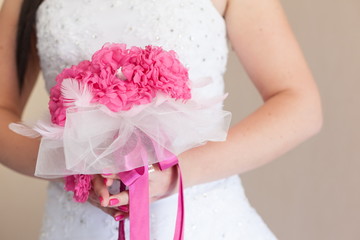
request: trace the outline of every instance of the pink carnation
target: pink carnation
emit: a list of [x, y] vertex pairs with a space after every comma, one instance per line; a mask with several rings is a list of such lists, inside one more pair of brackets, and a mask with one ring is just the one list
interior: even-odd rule
[[[71, 78], [88, 85], [94, 96], [92, 102], [102, 104], [106, 106], [111, 110], [115, 112], [127, 110], [131, 109], [134, 105], [138, 105], [150, 103], [157, 93], [161, 92], [171, 98], [187, 100], [191, 98], [190, 89], [188, 86], [188, 71], [178, 60], [174, 51], [165, 51], [160, 47], [152, 46], [148, 46], [144, 49], [138, 47], [134, 47], [127, 49], [125, 44], [105, 44], [99, 51], [95, 52], [90, 61], [82, 61], [79, 64], [63, 70], [56, 78], [57, 84], [51, 89], [49, 107], [52, 118], [52, 122], [63, 127], [66, 120], [66, 108], [63, 97], [61, 94], [61, 84], [64, 79]], [[119, 73], [123, 78], [119, 77]]]
[[166, 52], [160, 47], [152, 46], [148, 46], [144, 49], [140, 49], [136, 47], [132, 47], [130, 50], [130, 64], [123, 66], [123, 72], [127, 79], [133, 79], [133, 82], [137, 84], [141, 87], [149, 87], [155, 91], [160, 91], [172, 98], [179, 99], [189, 99], [191, 96], [189, 87], [187, 86], [188, 82], [188, 71], [180, 62], [176, 57], [176, 53], [173, 51]]
[[64, 187], [66, 191], [73, 191], [74, 193], [73, 197], [75, 201], [79, 202], [83, 202], [87, 201], [92, 186], [91, 184], [92, 176], [90, 175], [78, 174], [80, 175], [67, 176], [65, 179], [65, 187]]
[[[66, 108], [70, 106], [62, 94], [61, 89], [61, 85], [64, 80], [70, 78], [85, 84], [92, 94], [92, 103], [98, 103], [106, 106], [112, 111], [116, 112], [130, 110], [133, 106], [150, 103], [155, 98], [158, 93], [164, 94], [170, 98], [186, 100], [191, 98], [190, 88], [188, 86], [188, 70], [180, 63], [174, 51], [165, 51], [160, 47], [152, 46], [148, 46], [144, 49], [137, 47], [132, 47], [128, 50], [125, 44], [105, 44], [101, 49], [93, 54], [91, 61], [86, 60], [81, 62], [77, 65], [64, 69], [56, 78], [56, 85], [50, 90], [50, 96], [49, 107], [53, 123], [61, 126], [65, 126], [66, 116]], [[91, 186], [91, 176], [82, 174], [66, 177], [65, 190], [74, 192], [74, 199], [79, 202], [84, 202], [87, 200]]]
[[85, 83], [89, 81], [92, 77], [92, 75], [95, 70], [92, 65], [90, 61], [85, 60], [81, 62], [77, 65], [69, 68], [64, 69], [56, 78], [57, 83], [50, 91], [50, 95], [49, 108], [53, 123], [61, 126], [65, 126], [66, 114], [66, 107], [64, 104], [64, 99], [61, 93], [61, 84], [64, 79], [72, 78]]

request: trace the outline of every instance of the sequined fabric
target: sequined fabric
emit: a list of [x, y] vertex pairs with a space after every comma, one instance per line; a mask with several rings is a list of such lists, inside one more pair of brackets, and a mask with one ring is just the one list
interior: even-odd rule
[[[222, 95], [224, 90], [223, 74], [226, 70], [227, 50], [226, 30], [224, 21], [209, 0], [45, 0], [38, 10], [36, 27], [38, 40], [37, 46], [40, 57], [41, 66], [48, 90], [55, 84], [54, 79], [62, 69], [88, 58], [106, 42], [126, 43], [130, 46], [158, 45], [167, 50], [173, 49], [177, 52], [180, 59], [189, 69], [189, 75], [194, 85], [201, 85], [202, 79], [211, 77], [212, 82], [203, 88], [193, 90], [192, 97], [200, 101], [213, 96]], [[249, 204], [242, 187], [240, 179], [237, 176], [185, 189], [185, 205], [186, 209], [185, 240], [215, 240], [219, 239], [238, 240], [271, 240], [276, 239], [256, 212]], [[71, 194], [64, 191], [61, 183], [49, 183], [48, 198], [40, 240], [117, 240], [117, 223], [112, 218], [88, 203], [82, 204], [73, 202]], [[151, 204], [151, 240], [167, 240], [172, 239], [175, 224], [177, 196], [174, 195]], [[126, 220], [127, 232], [129, 225]]]

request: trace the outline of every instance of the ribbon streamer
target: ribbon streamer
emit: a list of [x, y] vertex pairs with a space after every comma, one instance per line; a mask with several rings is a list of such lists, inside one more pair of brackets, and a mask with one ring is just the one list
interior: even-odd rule
[[[149, 180], [147, 160], [148, 156], [147, 151], [139, 141], [137, 146], [130, 154], [131, 156], [133, 152], [140, 152], [144, 166], [132, 170], [118, 173], [120, 180], [129, 188], [129, 200], [130, 212], [129, 216], [130, 220], [130, 240], [149, 240], [150, 235], [149, 214]], [[180, 168], [178, 164], [178, 160], [176, 156], [167, 151], [165, 151], [168, 158], [159, 162], [159, 167], [161, 171], [165, 170], [174, 166], [177, 166], [179, 181], [178, 210], [174, 236], [174, 240], [183, 240], [184, 236], [184, 202], [182, 178]], [[157, 156], [164, 156], [163, 148], [151, 139], [151, 143], [152, 143]], [[119, 240], [125, 240], [125, 237], [123, 233], [123, 225], [119, 225]]]

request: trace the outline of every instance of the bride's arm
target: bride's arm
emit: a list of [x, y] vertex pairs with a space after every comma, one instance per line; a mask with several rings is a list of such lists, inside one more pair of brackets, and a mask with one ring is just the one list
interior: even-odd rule
[[283, 154], [319, 131], [322, 124], [322, 116], [320, 98], [316, 85], [298, 44], [290, 28], [281, 6], [278, 0], [228, 0], [228, 5], [225, 17], [229, 39], [240, 60], [264, 101], [263, 105], [250, 115], [231, 128], [226, 142], [216, 143], [209, 143], [201, 147], [195, 148], [180, 155], [180, 163], [183, 170], [185, 185], [189, 186], [210, 181], [245, 172], [267, 163]]
[[39, 144], [39, 140], [26, 138], [10, 131], [8, 127], [9, 123], [14, 122], [19, 122], [25, 105], [37, 78], [39, 71], [39, 62], [36, 53], [31, 53], [31, 58], [29, 63], [24, 86], [20, 94], [17, 80], [16, 61], [16, 35], [18, 18], [22, 2], [21, 0], [8, 0], [3, 3], [0, 13], [0, 163], [18, 172], [31, 176], [33, 176]]

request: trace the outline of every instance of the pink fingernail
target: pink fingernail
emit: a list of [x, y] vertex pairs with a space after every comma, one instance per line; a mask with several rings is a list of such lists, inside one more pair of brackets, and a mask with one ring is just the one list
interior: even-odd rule
[[115, 199], [111, 199], [109, 202], [109, 205], [112, 206], [119, 204], [119, 200], [114, 198]]
[[125, 219], [125, 217], [121, 215], [119, 215], [115, 217], [115, 219], [116, 221], [120, 221]]
[[105, 179], [103, 180], [105, 185], [107, 184], [107, 178], [103, 178]]
[[100, 196], [99, 199], [100, 203], [102, 203], [103, 199], [104, 198]]
[[108, 176], [112, 175], [112, 173], [104, 173], [101, 175]]
[[123, 206], [119, 206], [118, 208], [119, 210], [124, 212], [128, 212], [129, 210], [128, 206], [124, 205]]

